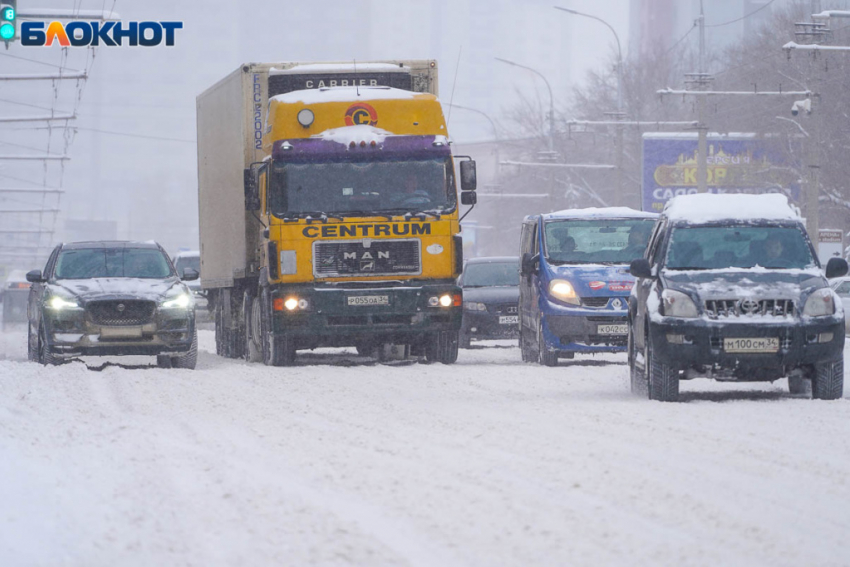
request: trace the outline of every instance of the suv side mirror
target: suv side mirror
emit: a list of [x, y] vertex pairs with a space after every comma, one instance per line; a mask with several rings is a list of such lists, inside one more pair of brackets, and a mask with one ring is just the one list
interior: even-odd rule
[[462, 191], [475, 191], [477, 186], [476, 163], [474, 160], [468, 160], [460, 163], [461, 187]]
[[191, 268], [185, 268], [182, 275], [181, 280], [186, 281], [193, 281], [199, 279], [199, 273], [195, 269]]
[[826, 275], [827, 279], [844, 276], [848, 273], [848, 262], [842, 258], [834, 257], [828, 260], [826, 268]]
[[539, 256], [527, 252], [523, 254], [521, 262], [521, 269], [520, 274], [526, 277], [536, 273], [537, 270], [535, 265], [539, 258]]
[[462, 191], [461, 194], [461, 205], [475, 205], [477, 202], [477, 193], [474, 191]]
[[261, 206], [257, 181], [256, 170], [252, 168], [245, 168], [243, 174], [245, 204], [246, 211], [258, 211]]
[[633, 260], [630, 264], [629, 272], [636, 278], [652, 278], [652, 271], [648, 260], [641, 258]]
[[32, 283], [42, 283], [46, 281], [43, 277], [41, 270], [32, 270], [26, 274], [26, 280]]

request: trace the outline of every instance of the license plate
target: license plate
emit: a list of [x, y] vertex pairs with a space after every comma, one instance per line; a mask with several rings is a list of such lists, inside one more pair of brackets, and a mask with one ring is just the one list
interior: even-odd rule
[[141, 338], [143, 335], [141, 326], [129, 326], [125, 327], [101, 327], [100, 334], [101, 338], [107, 339], [112, 338], [119, 338], [123, 339], [128, 338]]
[[384, 305], [389, 305], [389, 295], [370, 295], [368, 296], [351, 296], [347, 297], [347, 306], [361, 306]]
[[515, 325], [518, 324], [518, 316], [500, 316], [499, 319], [499, 324], [507, 325], [511, 324]]
[[606, 324], [604, 325], [597, 325], [597, 335], [628, 335], [628, 324]]
[[724, 338], [723, 343], [724, 351], [730, 353], [776, 353], [779, 349], [779, 338]]

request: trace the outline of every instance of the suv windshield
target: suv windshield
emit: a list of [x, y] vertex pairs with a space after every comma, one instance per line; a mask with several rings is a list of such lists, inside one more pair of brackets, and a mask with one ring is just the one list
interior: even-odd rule
[[62, 250], [57, 259], [54, 274], [55, 279], [78, 279], [116, 277], [165, 279], [173, 274], [167, 258], [163, 252], [157, 249], [123, 248], [98, 248], [96, 249], [72, 249]]
[[450, 159], [441, 158], [415, 161], [320, 163], [297, 164], [293, 163], [275, 163], [272, 172], [269, 205], [271, 212], [278, 217], [308, 213], [356, 213], [390, 211], [416, 212], [421, 211], [449, 211], [455, 208], [456, 200]]
[[583, 264], [589, 263], [614, 264], [626, 264], [643, 255], [656, 219], [592, 219], [582, 220], [549, 221], [545, 224], [544, 241], [547, 259], [554, 263]]
[[796, 227], [762, 226], [705, 226], [701, 227], [677, 227], [672, 230], [665, 268], [682, 270], [698, 269], [750, 268], [756, 266], [767, 268], [802, 269], [816, 265], [809, 246], [802, 231]]
[[518, 261], [516, 262], [497, 262], [475, 263], [467, 264], [463, 274], [463, 287], [517, 286], [519, 285], [518, 266]]

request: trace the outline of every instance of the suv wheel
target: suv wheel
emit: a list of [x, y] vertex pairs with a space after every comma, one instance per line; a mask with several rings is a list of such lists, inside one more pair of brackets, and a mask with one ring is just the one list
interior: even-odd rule
[[843, 394], [843, 383], [844, 377], [843, 359], [834, 362], [824, 363], [815, 365], [815, 371], [812, 380], [812, 397], [815, 399], [832, 400], [841, 398]]
[[541, 317], [538, 324], [538, 332], [537, 336], [538, 348], [539, 363], [544, 366], [553, 367], [557, 366], [558, 360], [558, 354], [547, 349], [543, 332], [543, 321]]
[[634, 342], [633, 334], [630, 329], [628, 336], [628, 359], [630, 370], [630, 381], [631, 393], [644, 397], [648, 397], [648, 387], [646, 373], [637, 367], [636, 362], [637, 351]]
[[662, 363], [655, 358], [652, 354], [652, 347], [648, 339], [647, 342], [647, 348], [645, 357], [648, 380], [649, 399], [658, 401], [673, 402], [678, 401], [679, 395], [679, 379], [678, 372], [668, 365]]

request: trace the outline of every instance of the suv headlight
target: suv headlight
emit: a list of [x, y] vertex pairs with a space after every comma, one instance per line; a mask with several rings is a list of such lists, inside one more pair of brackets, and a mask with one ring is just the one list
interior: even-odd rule
[[691, 297], [684, 293], [679, 291], [666, 289], [662, 292], [663, 316], [685, 318], [694, 318], [698, 317], [698, 309]]
[[182, 291], [175, 295], [168, 296], [160, 305], [160, 309], [187, 309], [192, 303], [191, 294]]
[[485, 303], [475, 302], [464, 302], [464, 309], [471, 311], [486, 311], [487, 309]]
[[576, 293], [572, 284], [568, 281], [559, 279], [555, 279], [550, 282], [548, 289], [550, 295], [563, 302], [576, 305], [580, 305], [580, 300]]
[[832, 290], [828, 288], [824, 288], [816, 291], [809, 296], [805, 303], [803, 311], [804, 316], [814, 317], [834, 315], [835, 311], [835, 303]]
[[47, 299], [46, 304], [49, 308], [56, 311], [72, 309], [78, 309], [79, 305], [75, 298], [65, 297], [57, 295], [53, 295]]

